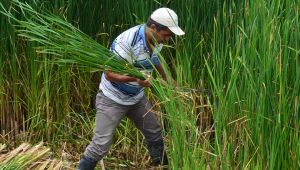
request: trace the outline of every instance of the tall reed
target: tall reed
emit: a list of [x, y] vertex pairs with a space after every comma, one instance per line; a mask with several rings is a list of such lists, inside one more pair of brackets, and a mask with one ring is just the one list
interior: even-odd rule
[[[165, 127], [166, 148], [170, 159], [170, 168], [177, 169], [221, 168], [226, 169], [298, 169], [300, 153], [299, 146], [299, 95], [300, 91], [299, 46], [299, 0], [280, 0], [268, 1], [264, 0], [242, 1], [231, 0], [225, 1], [192, 0], [154, 1], [93, 1], [89, 0], [82, 2], [53, 0], [55, 1], [27, 1], [34, 9], [38, 6], [64, 18], [105, 47], [109, 47], [110, 43], [119, 33], [132, 26], [144, 22], [155, 8], [165, 6], [172, 8], [178, 13], [180, 25], [184, 28], [186, 36], [174, 38], [174, 42], [162, 54], [162, 60], [169, 76], [175, 78], [179, 87], [209, 89], [213, 95], [206, 104], [214, 109], [209, 114], [214, 120], [215, 139], [208, 139], [205, 135], [208, 131], [197, 128], [197, 115], [203, 118], [208, 114], [198, 110], [204, 105], [197, 100], [196, 91], [184, 92], [176, 90], [170, 82], [166, 87], [156, 83], [148, 94], [154, 102], [155, 106], [160, 108], [161, 117]], [[36, 51], [31, 48], [36, 45], [17, 38], [15, 32], [5, 16], [1, 15], [1, 50], [0, 69], [5, 74], [0, 75], [1, 92], [1, 129], [9, 129], [13, 123], [2, 124], [2, 122], [10, 122], [20, 116], [27, 120], [27, 124], [32, 140], [46, 139], [50, 142], [57, 143], [66, 142], [82, 151], [91, 138], [93, 125], [93, 99], [100, 80], [100, 73], [91, 73], [76, 67], [58, 67], [54, 64], [45, 64], [47, 56], [36, 55]], [[136, 161], [136, 166], [143, 160], [141, 166], [145, 166], [146, 157], [141, 134], [137, 131], [132, 129], [133, 125], [125, 119], [117, 131], [112, 153], [108, 156], [107, 161], [114, 157]], [[7, 10], [12, 3], [3, 0], [2, 4]], [[22, 16], [14, 13], [17, 19], [23, 20]], [[11, 119], [8, 113], [14, 113]], [[124, 156], [125, 151], [131, 152]], [[217, 108], [217, 97], [219, 104]]]

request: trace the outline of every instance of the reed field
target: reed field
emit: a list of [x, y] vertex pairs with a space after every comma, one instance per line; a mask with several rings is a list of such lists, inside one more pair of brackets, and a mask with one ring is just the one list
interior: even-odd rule
[[[89, 143], [93, 134], [95, 111], [94, 103], [103, 70], [107, 69], [128, 75], [143, 78], [142, 74], [129, 64], [117, 61], [108, 51], [111, 43], [117, 35], [131, 27], [146, 22], [152, 11], [159, 7], [169, 7], [178, 14], [179, 24], [186, 34], [181, 37], [173, 37], [172, 41], [164, 47], [160, 57], [168, 78], [166, 83], [157, 75], [153, 75], [153, 86], [145, 91], [153, 106], [153, 110], [160, 119], [164, 130], [165, 145], [171, 169], [300, 169], [300, 107], [299, 103], [300, 87], [300, 0], [222, 0], [218, 1], [202, 0], [84, 0], [0, 0], [0, 7], [0, 143], [6, 144], [11, 151], [24, 142], [38, 144], [43, 141], [47, 148], [33, 150], [41, 150], [31, 159], [21, 152], [18, 158], [4, 161], [10, 165], [0, 164], [1, 169], [14, 169], [18, 164], [18, 170], [33, 167], [32, 162], [51, 151], [51, 158], [61, 160], [59, 167], [65, 160], [70, 168], [75, 168], [85, 148]], [[149, 169], [150, 158], [145, 147], [142, 134], [137, 130], [129, 119], [124, 118], [116, 131], [112, 148], [104, 159], [104, 163], [107, 169]], [[49, 168], [51, 161], [47, 161], [39, 167]], [[172, 82], [172, 78], [176, 81], [177, 86]]]

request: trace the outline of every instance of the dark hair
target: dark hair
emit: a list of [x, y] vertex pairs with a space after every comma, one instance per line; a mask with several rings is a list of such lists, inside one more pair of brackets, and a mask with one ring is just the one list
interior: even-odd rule
[[149, 17], [146, 24], [149, 28], [152, 24], [154, 24], [158, 32], [162, 30], [164, 30], [168, 29], [168, 27], [158, 23], [152, 19], [150, 18], [152, 17]]

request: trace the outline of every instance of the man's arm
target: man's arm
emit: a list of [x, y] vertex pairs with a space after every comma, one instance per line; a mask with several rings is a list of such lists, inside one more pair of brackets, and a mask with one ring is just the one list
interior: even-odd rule
[[[156, 68], [162, 77], [164, 81], [164, 83], [167, 83], [167, 78], [163, 68], [162, 68], [161, 64], [160, 64], [156, 66]], [[177, 82], [173, 79], [172, 80], [175, 86], [177, 86]]]
[[105, 71], [105, 77], [108, 81], [115, 82], [119, 82], [123, 83], [130, 82], [136, 82], [141, 86], [145, 87], [149, 87], [151, 86], [150, 82], [146, 80], [142, 80], [137, 78], [124, 75], [123, 75], [116, 73], [108, 71]]
[[167, 81], [166, 75], [163, 68], [162, 68], [161, 64], [158, 64], [156, 67], [156, 68], [160, 74], [162, 76], [163, 80]]

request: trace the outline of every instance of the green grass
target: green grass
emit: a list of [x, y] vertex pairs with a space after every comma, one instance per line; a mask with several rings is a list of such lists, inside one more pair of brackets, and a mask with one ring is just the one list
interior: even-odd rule
[[[202, 88], [211, 89], [213, 96], [210, 100], [214, 112], [203, 112], [196, 107], [204, 105], [197, 98], [195, 92], [187, 93], [175, 90], [170, 79], [166, 88], [158, 82], [147, 92], [159, 112], [165, 128], [166, 149], [170, 158], [171, 169], [197, 169], [201, 168], [240, 169], [300, 169], [299, 124], [300, 64], [299, 58], [299, 0], [291, 0], [215, 1], [178, 0], [166, 1], [83, 1], [54, 1], [26, 1], [35, 9], [43, 13], [45, 8], [72, 24], [66, 27], [83, 31], [72, 34], [79, 35], [76, 40], [89, 40], [87, 44], [102, 44], [93, 49], [105, 49], [119, 33], [132, 26], [144, 22], [154, 9], [160, 6], [167, 6], [174, 9], [178, 14], [180, 24], [186, 32], [185, 36], [176, 38], [162, 54], [164, 66], [168, 71], [168, 76], [175, 78], [180, 87]], [[96, 93], [100, 79], [100, 71], [90, 72], [92, 68], [98, 68], [98, 63], [86, 69], [79, 68], [75, 65], [59, 64], [52, 62], [56, 57], [52, 55], [36, 53], [36, 46], [42, 46], [35, 42], [29, 42], [17, 37], [13, 25], [17, 23], [0, 14], [1, 23], [0, 62], [0, 93], [1, 129], [9, 133], [11, 128], [16, 129], [21, 127], [12, 126], [12, 120], [25, 123], [28, 134], [23, 136], [32, 141], [45, 140], [58, 151], [65, 141], [71, 149], [78, 146], [73, 160], [78, 161], [79, 155], [91, 139], [94, 122], [93, 97]], [[118, 162], [115, 166], [132, 162], [138, 167], [146, 167], [147, 154], [143, 144], [141, 135], [126, 118], [121, 124], [115, 136], [113, 149], [106, 159], [106, 162]], [[215, 123], [215, 140], [210, 140], [197, 127], [196, 115], [200, 111], [202, 120], [206, 121], [205, 115], [212, 117]], [[17, 20], [24, 20], [23, 16], [10, 8]], [[56, 47], [63, 45], [71, 39], [58, 40]], [[12, 5], [9, 1], [0, 2], [6, 9]], [[63, 55], [67, 58], [72, 56], [67, 56], [75, 49], [67, 47], [71, 50]], [[216, 107], [215, 98], [219, 98], [219, 108]], [[17, 129], [8, 136], [21, 133]], [[81, 47], [92, 54], [96, 51]], [[120, 157], [124, 160], [119, 162], [112, 159]], [[86, 53], [82, 51], [82, 59]]]

